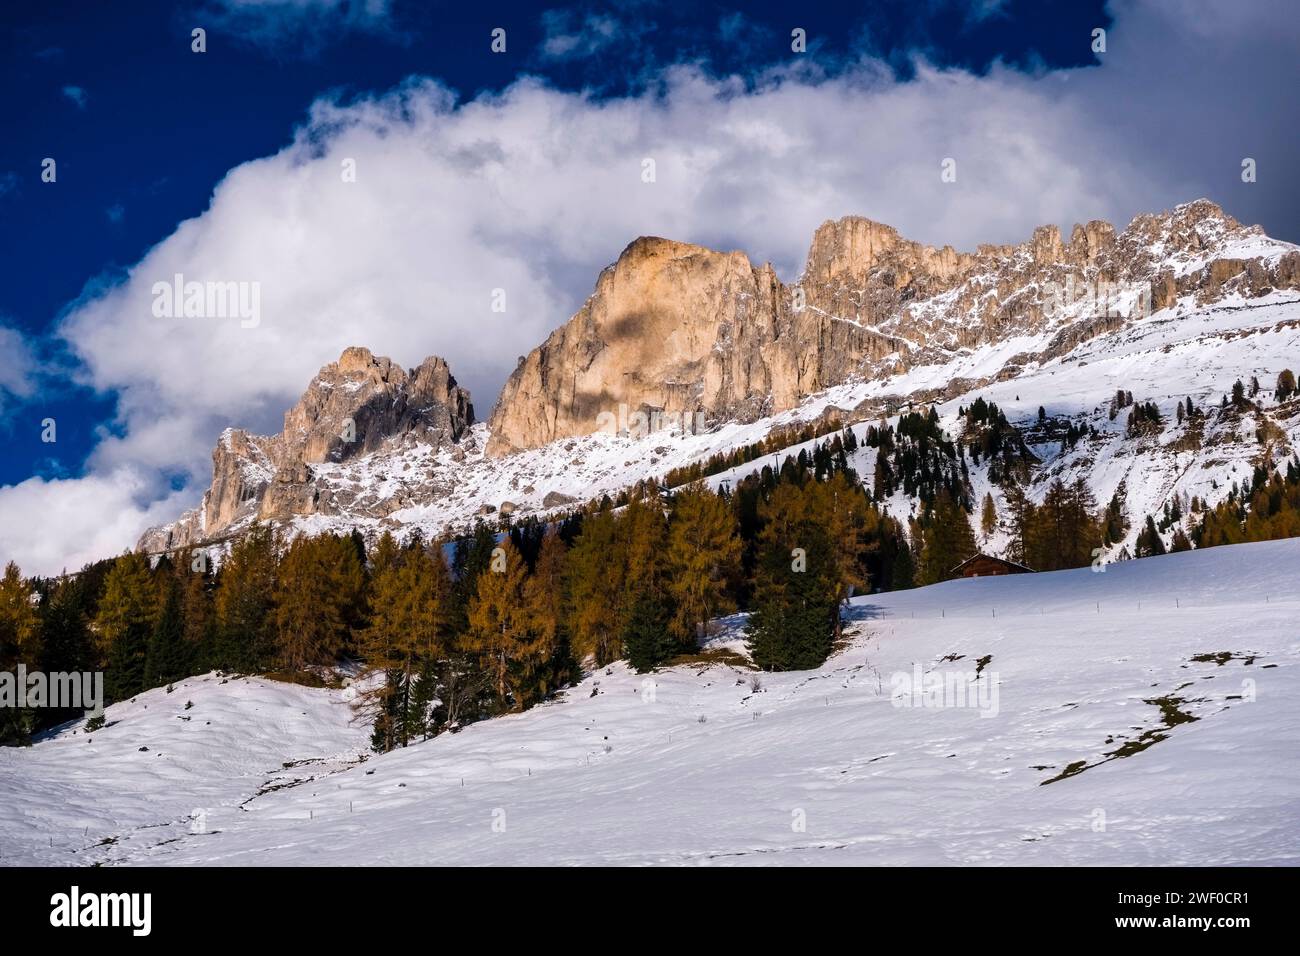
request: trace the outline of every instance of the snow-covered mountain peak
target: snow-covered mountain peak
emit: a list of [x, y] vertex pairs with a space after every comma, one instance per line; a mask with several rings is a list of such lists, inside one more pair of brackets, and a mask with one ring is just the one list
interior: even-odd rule
[[[1238, 408], [1215, 411], [1190, 435], [1172, 421], [1175, 403], [1214, 401], [1239, 380], [1258, 380], [1265, 392], [1250, 422], [1284, 441], [1272, 451], [1274, 461], [1292, 453], [1298, 408], [1266, 401], [1278, 373], [1300, 353], [1300, 250], [1233, 220], [1211, 201], [1197, 200], [1162, 213], [1138, 216], [1120, 232], [1100, 220], [1074, 226], [1067, 242], [1055, 226], [1042, 226], [1018, 246], [982, 246], [973, 254], [904, 240], [893, 228], [856, 216], [828, 222], [817, 230], [803, 277], [790, 286], [744, 256], [654, 237], [638, 238], [601, 275], [584, 308], [523, 360], [506, 385], [487, 426], [474, 426], [468, 397], [436, 357], [409, 372], [358, 347], [324, 367], [286, 418], [279, 437], [226, 431], [214, 453], [214, 479], [201, 508], [142, 538], [141, 547], [154, 552], [234, 535], [255, 518], [301, 528], [418, 527], [434, 535], [493, 511], [548, 512], [753, 443], [774, 431], [821, 421], [862, 422], [895, 416], [910, 404], [938, 401], [951, 415], [980, 395], [996, 401], [1016, 425], [1032, 431], [1039, 406], [1090, 437], [1063, 457], [1055, 430], [1040, 429], [1042, 473], [1086, 474], [1099, 497], [1125, 490], [1137, 514], [1191, 488], [1212, 503], [1231, 486], [1231, 468], [1249, 469], [1258, 452]], [[1108, 407], [1118, 389], [1162, 407], [1171, 432], [1141, 452]]]

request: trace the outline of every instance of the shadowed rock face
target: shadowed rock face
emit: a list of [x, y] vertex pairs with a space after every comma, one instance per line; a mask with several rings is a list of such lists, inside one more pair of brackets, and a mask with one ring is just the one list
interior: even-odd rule
[[374, 357], [368, 349], [353, 347], [345, 350], [338, 361], [323, 367], [296, 405], [287, 412], [275, 450], [277, 467], [341, 460], [372, 453], [390, 446], [395, 440], [413, 438], [435, 446], [456, 441], [473, 420], [468, 393], [457, 386], [444, 359], [432, 356], [409, 373], [385, 357]]
[[323, 367], [294, 406], [285, 414], [283, 431], [273, 436], [254, 436], [241, 429], [226, 429], [213, 452], [213, 480], [200, 509], [183, 516], [175, 525], [146, 532], [139, 545], [143, 550], [156, 551], [215, 538], [235, 522], [254, 516], [265, 522], [318, 512], [333, 513], [340, 504], [317, 482], [313, 465], [336, 463], [417, 442], [436, 448], [457, 442], [474, 421], [469, 393], [457, 385], [444, 359], [434, 356], [408, 372], [385, 357], [376, 357], [367, 348], [346, 348], [339, 360]]
[[[636, 239], [601, 276], [584, 307], [523, 360], [509, 379], [491, 416], [488, 455], [499, 455], [598, 430], [601, 412], [660, 410], [671, 415], [702, 412], [709, 418], [749, 420], [793, 407], [804, 397], [855, 377], [874, 377], [932, 361], [945, 354], [1060, 325], [1053, 347], [1062, 350], [1123, 323], [1104, 310], [1053, 310], [1052, 289], [1122, 288], [1143, 293], [1154, 310], [1189, 294], [1202, 304], [1232, 292], [1254, 295], [1298, 285], [1300, 253], [1268, 240], [1257, 227], [1243, 227], [1212, 203], [1201, 199], [1164, 214], [1138, 216], [1121, 234], [1101, 220], [1075, 226], [1067, 243], [1055, 226], [1038, 227], [1028, 242], [1010, 246], [982, 245], [974, 254], [930, 247], [904, 239], [891, 227], [855, 216], [824, 223], [814, 235], [803, 274], [795, 284], [782, 284], [770, 266], [754, 267], [741, 252], [723, 253], [660, 238]], [[1256, 259], [1232, 259], [1231, 252], [1254, 245]]]
[[656, 237], [633, 241], [614, 264], [602, 272], [593, 295], [580, 312], [525, 358], [510, 378], [490, 420], [489, 454], [498, 454], [596, 430], [602, 411], [617, 415], [620, 402], [634, 410], [657, 409], [673, 415], [703, 411], [717, 417], [752, 420], [773, 410], [789, 407], [801, 397], [844, 379], [851, 370], [845, 355], [883, 357], [895, 348], [888, 338], [807, 312], [794, 314], [788, 292], [769, 265], [755, 268], [740, 252], [724, 253]]

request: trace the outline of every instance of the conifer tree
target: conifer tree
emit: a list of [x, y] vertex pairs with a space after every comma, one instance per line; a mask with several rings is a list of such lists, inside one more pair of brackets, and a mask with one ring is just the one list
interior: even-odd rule
[[407, 740], [427, 739], [436, 732], [434, 717], [435, 704], [438, 699], [439, 677], [439, 664], [443, 659], [429, 659], [421, 661], [419, 670], [414, 677], [414, 685], [410, 692], [410, 700], [403, 732]]
[[542, 539], [534, 569], [526, 584], [525, 597], [534, 620], [540, 644], [536, 656], [521, 661], [520, 674], [516, 685], [520, 697], [528, 704], [547, 697], [572, 680], [575, 670], [567, 627], [566, 594], [568, 549], [558, 533], [550, 532]]
[[1192, 544], [1182, 527], [1176, 527], [1173, 534], [1169, 552], [1174, 553], [1192, 550]]
[[187, 548], [178, 553], [175, 572], [181, 593], [180, 597], [183, 638], [182, 655], [189, 673], [195, 673], [215, 664], [217, 652], [217, 630], [214, 603], [214, 579], [206, 553]]
[[1086, 566], [1091, 562], [1093, 549], [1102, 543], [1102, 529], [1094, 513], [1095, 501], [1084, 480], [1080, 478], [1068, 486], [1059, 477], [1049, 485], [1042, 504], [1034, 510], [1031, 521], [1027, 556], [1029, 564], [1037, 570], [1054, 570]]
[[1035, 506], [1019, 485], [1012, 483], [1005, 487], [1006, 507], [1011, 533], [1008, 549], [1010, 559], [1032, 567], [1030, 556], [1035, 510]]
[[279, 655], [282, 665], [292, 670], [300, 670], [308, 666], [333, 664], [349, 648], [351, 635], [360, 622], [363, 596], [364, 573], [352, 538], [326, 534], [315, 538], [299, 537], [290, 544], [278, 566], [274, 617]]
[[911, 589], [914, 585], [915, 573], [915, 562], [912, 549], [907, 540], [900, 535], [897, 549], [891, 569], [891, 584], [893, 590]]
[[1284, 369], [1278, 376], [1275, 388], [1275, 396], [1278, 402], [1286, 401], [1296, 393], [1297, 389], [1296, 377], [1294, 373], [1291, 369]]
[[185, 646], [183, 609], [181, 584], [171, 573], [163, 583], [165, 596], [151, 633], [147, 651], [144, 682], [145, 689], [162, 686], [185, 676], [189, 661]]
[[219, 668], [245, 672], [264, 670], [272, 666], [275, 654], [273, 611], [277, 561], [275, 536], [269, 527], [256, 524], [234, 544], [219, 573], [214, 598], [216, 645], [212, 663]]
[[369, 562], [372, 573], [376, 575], [386, 570], [395, 568], [400, 558], [401, 550], [390, 530], [385, 530], [383, 534], [379, 537], [374, 548], [369, 556]]
[[95, 668], [95, 654], [86, 610], [87, 600], [87, 586], [80, 578], [69, 578], [55, 585], [40, 609], [42, 641], [41, 667], [48, 672], [69, 672], [91, 670]]
[[668, 522], [660, 504], [656, 501], [648, 502], [640, 498], [631, 500], [617, 520], [618, 550], [622, 555], [625, 572], [623, 578], [623, 604], [628, 608], [638, 597], [649, 592], [662, 602], [666, 576], [665, 555], [668, 537]]
[[100, 599], [96, 619], [96, 628], [102, 654], [107, 662], [105, 677], [105, 693], [111, 700], [118, 701], [131, 697], [145, 689], [146, 661], [149, 641], [157, 611], [157, 596], [146, 557], [139, 553], [127, 553], [116, 559], [106, 575], [103, 594]]
[[740, 546], [733, 514], [724, 501], [704, 487], [691, 486], [677, 494], [673, 501], [667, 556], [669, 593], [676, 604], [671, 624], [674, 633], [685, 643], [693, 643], [697, 636], [705, 635], [711, 618], [734, 608], [728, 594], [728, 577], [739, 564]]
[[570, 637], [574, 655], [581, 661], [590, 655], [598, 666], [606, 665], [622, 656], [621, 637], [623, 618], [620, 597], [623, 591], [626, 569], [618, 538], [616, 520], [611, 509], [602, 509], [584, 519], [581, 531], [568, 555], [566, 579], [569, 598]]
[[[36, 593], [30, 582], [23, 578], [17, 564], [11, 561], [7, 565], [0, 581], [0, 670], [13, 671], [19, 663], [31, 668], [39, 668], [43, 637], [40, 617], [33, 602]], [[32, 733], [37, 729], [42, 715], [32, 708], [0, 707], [0, 744], [28, 744]]]
[[527, 706], [529, 677], [534, 668], [549, 659], [553, 651], [554, 631], [539, 615], [529, 587], [525, 562], [507, 537], [498, 546], [501, 550], [498, 565], [479, 575], [476, 592], [469, 606], [469, 629], [465, 637], [465, 647], [477, 656], [489, 678], [498, 708], [520, 710]]
[[383, 670], [382, 682], [368, 697], [376, 712], [371, 748], [379, 752], [386, 752], [396, 746], [406, 745], [409, 721], [410, 675], [416, 664], [404, 624], [402, 565], [394, 558], [394, 563], [378, 568], [371, 578], [371, 619], [361, 638], [360, 646], [363, 659], [368, 665]]
[[497, 538], [492, 530], [480, 519], [475, 522], [470, 538], [457, 542], [453, 562], [453, 574], [456, 590], [456, 606], [462, 616], [458, 629], [463, 631], [467, 624], [465, 617], [469, 604], [476, 591], [478, 576], [489, 568]]
[[981, 531], [986, 537], [992, 533], [996, 527], [997, 523], [997, 514], [995, 504], [991, 492], [987, 492], [983, 500], [981, 511]]
[[754, 592], [753, 610], [747, 625], [751, 655], [756, 665], [765, 670], [812, 669], [824, 662], [832, 649], [838, 617], [838, 585], [833, 547], [818, 508], [815, 492], [787, 482], [778, 486], [762, 508], [763, 527], [759, 536], [759, 555]]
[[1123, 501], [1117, 491], [1108, 504], [1101, 519], [1101, 532], [1104, 542], [1112, 544], [1121, 540], [1127, 533], [1129, 529], [1129, 523], [1126, 515]]
[[386, 681], [377, 694], [385, 746], [405, 746], [413, 737], [426, 735], [429, 711], [434, 695], [434, 665], [449, 654], [455, 623], [451, 599], [452, 584], [440, 551], [432, 555], [418, 544], [392, 556], [393, 562], [380, 567], [372, 577], [371, 618], [362, 636], [361, 650], [366, 663], [385, 671]]
[[1138, 558], [1144, 557], [1164, 555], [1166, 550], [1162, 540], [1155, 526], [1153, 518], [1148, 514], [1143, 530], [1139, 534], [1135, 543], [1135, 553]]
[[[830, 548], [828, 565], [825, 572], [831, 582], [833, 602], [838, 609], [856, 590], [866, 588], [868, 583], [862, 559], [866, 544], [871, 505], [858, 482], [843, 472], [838, 472], [823, 482], [815, 482], [805, 486], [811, 520], [819, 526]], [[833, 616], [834, 637], [838, 639], [842, 630], [838, 610]]]
[[42, 648], [39, 614], [34, 602], [35, 591], [30, 581], [24, 579], [17, 564], [10, 560], [0, 581], [0, 669], [11, 670], [20, 662], [30, 667], [38, 666]]
[[645, 592], [636, 599], [632, 606], [623, 630], [623, 645], [629, 664], [640, 674], [651, 670], [670, 659], [681, 647], [669, 628], [670, 616], [661, 600], [652, 592]]
[[966, 513], [947, 490], [943, 489], [936, 497], [932, 508], [921, 524], [921, 549], [919, 583], [930, 584], [949, 579], [957, 566], [976, 553], [974, 534]]

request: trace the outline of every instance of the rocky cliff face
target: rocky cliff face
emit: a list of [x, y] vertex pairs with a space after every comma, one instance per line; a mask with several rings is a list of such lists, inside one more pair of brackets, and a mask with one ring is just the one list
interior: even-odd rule
[[[825, 413], [830, 387], [850, 420], [890, 414], [908, 403], [942, 402], [1013, 380], [1017, 385], [998, 401], [1014, 413], [1023, 390], [1031, 411], [1053, 401], [1066, 365], [1087, 366], [1088, 382], [1074, 391], [1095, 404], [1134, 384], [1130, 364], [1102, 365], [1113, 350], [1189, 348], [1174, 360], [1183, 376], [1148, 394], [1170, 399], [1232, 384], [1221, 376], [1277, 373], [1230, 349], [1235, 338], [1265, 336], [1258, 316], [1274, 316], [1259, 357], [1292, 355], [1298, 298], [1285, 290], [1300, 289], [1300, 250], [1238, 223], [1204, 199], [1160, 214], [1138, 216], [1122, 232], [1099, 220], [1074, 227], [1067, 241], [1054, 226], [1039, 227], [1025, 243], [959, 252], [908, 241], [890, 227], [855, 216], [824, 224], [815, 232], [803, 274], [790, 285], [737, 252], [724, 253], [666, 239], [638, 238], [601, 275], [583, 308], [528, 355], [511, 375], [486, 427], [473, 424], [473, 410], [442, 359], [432, 357], [410, 372], [362, 348], [349, 349], [319, 372], [274, 437], [227, 429], [213, 453], [213, 480], [200, 507], [143, 536], [139, 547], [153, 552], [226, 538], [256, 518], [306, 529], [417, 525], [430, 534], [498, 509], [543, 512], [559, 503], [607, 493], [759, 437], [771, 426]], [[673, 442], [637, 421], [639, 412], [744, 425]], [[625, 429], [625, 438], [592, 434]], [[1140, 319], [1165, 309], [1153, 324]]]
[[1100, 220], [1075, 226], [1067, 243], [1055, 226], [1041, 226], [1025, 244], [981, 247], [974, 253], [937, 249], [904, 239], [891, 227], [855, 216], [823, 224], [815, 233], [803, 275], [791, 285], [781, 283], [769, 265], [754, 267], [741, 252], [723, 253], [665, 239], [639, 238], [601, 276], [583, 308], [522, 361], [508, 381], [490, 419], [489, 455], [499, 455], [601, 430], [627, 410], [744, 421], [792, 408], [808, 395], [855, 378], [870, 378], [944, 360], [960, 350], [1059, 327], [1059, 334], [1044, 354], [1016, 356], [1006, 374], [1025, 362], [1047, 359], [1138, 314], [1191, 295], [1199, 306], [1234, 291], [1252, 295], [1300, 285], [1300, 252], [1230, 218], [1217, 205], [1202, 199], [1167, 213], [1137, 217], [1121, 234]]
[[444, 359], [434, 356], [408, 372], [387, 358], [374, 356], [368, 349], [355, 347], [345, 350], [339, 360], [323, 367], [298, 401], [284, 416], [284, 430], [273, 436], [252, 435], [241, 429], [226, 429], [213, 452], [213, 480], [200, 508], [183, 515], [175, 525], [148, 531], [139, 544], [143, 550], [158, 551], [219, 537], [225, 529], [251, 518], [269, 522], [318, 513], [334, 514], [357, 503], [341, 500], [333, 487], [318, 480], [321, 467], [418, 444], [436, 449], [457, 442], [474, 422], [469, 393], [458, 386]]

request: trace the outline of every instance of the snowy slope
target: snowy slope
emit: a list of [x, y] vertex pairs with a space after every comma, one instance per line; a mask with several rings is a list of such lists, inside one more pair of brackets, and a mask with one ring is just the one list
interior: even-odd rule
[[235, 806], [263, 789], [333, 771], [364, 760], [369, 734], [339, 693], [255, 678], [225, 678], [211, 674], [176, 682], [171, 693], [162, 687], [106, 709], [106, 727], [90, 736], [77, 724], [28, 749], [0, 748], [0, 864], [82, 865], [178, 839], [202, 828], [191, 816], [211, 806]]
[[[485, 457], [486, 425], [476, 425], [462, 446], [437, 450], [421, 445], [349, 461], [312, 466], [318, 476], [364, 508], [349, 514], [314, 514], [293, 519], [293, 529], [305, 533], [359, 529], [372, 537], [387, 527], [400, 536], [419, 527], [427, 538], [470, 527], [475, 516], [509, 505], [516, 515], [549, 515], [645, 480], [661, 479], [669, 470], [759, 441], [772, 431], [813, 421], [835, 409], [843, 420], [859, 421], [858, 434], [882, 417], [896, 423], [898, 411], [933, 401], [950, 436], [960, 433], [958, 409], [979, 397], [997, 403], [1017, 427], [1033, 426], [1040, 406], [1057, 419], [1095, 428], [1101, 437], [1085, 439], [1064, 456], [1056, 443], [1034, 448], [1047, 466], [1037, 471], [1029, 496], [1040, 499], [1052, 477], [1084, 477], [1101, 505], [1122, 489], [1132, 526], [1127, 539], [1112, 543], [1111, 555], [1131, 547], [1145, 515], [1157, 513], [1174, 494], [1199, 497], [1213, 505], [1226, 496], [1230, 485], [1250, 475], [1261, 454], [1253, 416], [1219, 415], [1216, 407], [1235, 381], [1259, 378], [1266, 415], [1285, 438], [1271, 458], [1276, 466], [1300, 448], [1300, 401], [1278, 406], [1269, 391], [1282, 367], [1300, 368], [1300, 300], [1290, 291], [1249, 299], [1232, 296], [1201, 308], [1189, 299], [1086, 341], [1061, 356], [1039, 360], [1053, 333], [1021, 337], [984, 348], [959, 350], [942, 364], [919, 366], [901, 374], [836, 386], [809, 399], [796, 409], [749, 423], [726, 422], [698, 435], [666, 429], [642, 436], [594, 434], [499, 458]], [[1119, 388], [1131, 391], [1135, 402], [1156, 402], [1168, 424], [1158, 439], [1136, 442], [1123, 437], [1127, 411], [1110, 421], [1106, 406]], [[1191, 425], [1176, 425], [1173, 406], [1189, 397], [1210, 416], [1199, 439], [1186, 441]], [[712, 477], [711, 486], [739, 479], [777, 456]], [[899, 518], [916, 508], [901, 492], [885, 506]], [[971, 469], [976, 501], [989, 489], [983, 464]], [[854, 465], [870, 488], [874, 457], [866, 452]], [[1006, 536], [996, 534], [984, 545], [997, 553]], [[424, 485], [443, 489], [431, 498], [413, 490]], [[1001, 376], [1000, 370], [1013, 366], [1016, 377]], [[1001, 491], [992, 487], [1001, 514]], [[795, 455], [806, 443], [781, 452]]]
[[[1300, 634], [1300, 539], [1186, 553], [1080, 571], [956, 581], [918, 590], [856, 599], [850, 644], [818, 671], [771, 675], [720, 663], [677, 666], [646, 678], [619, 665], [590, 676], [557, 701], [354, 765], [363, 730], [348, 725], [342, 693], [260, 682], [193, 681], [170, 696], [158, 690], [108, 711], [112, 725], [92, 739], [67, 733], [23, 751], [0, 751], [0, 842], [4, 862], [158, 864], [581, 864], [1247, 864], [1300, 862]], [[971, 678], [978, 706], [904, 707], [896, 691], [915, 674]], [[183, 817], [206, 807], [205, 833], [193, 833]], [[284, 771], [279, 763], [310, 757], [326, 762]], [[715, 642], [735, 646], [735, 622]], [[275, 790], [267, 782], [305, 781]]]

